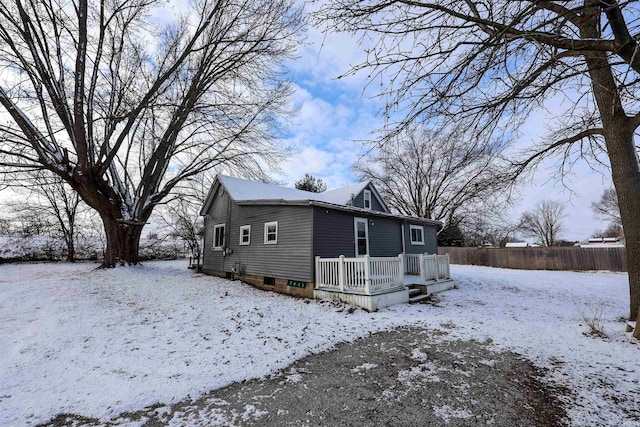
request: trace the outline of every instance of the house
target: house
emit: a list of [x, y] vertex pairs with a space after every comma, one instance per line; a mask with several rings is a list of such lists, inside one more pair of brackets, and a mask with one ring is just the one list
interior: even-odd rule
[[589, 238], [587, 244], [580, 244], [580, 247], [587, 248], [602, 248], [621, 247], [625, 247], [624, 238], [614, 237], [598, 237], [596, 238]]
[[[237, 278], [260, 288], [303, 297], [322, 297], [320, 288], [345, 294], [368, 293], [387, 293], [380, 278], [393, 276], [393, 288], [404, 289], [404, 284], [399, 282], [409, 263], [416, 263], [427, 254], [437, 254], [436, 232], [443, 224], [434, 220], [392, 214], [372, 182], [365, 182], [322, 193], [315, 193], [226, 176], [217, 175], [200, 214], [205, 217], [203, 268], [204, 273], [230, 278]], [[357, 289], [349, 286], [356, 286], [357, 278], [364, 280], [362, 287]], [[327, 271], [327, 259], [335, 264]], [[345, 262], [351, 262], [353, 268], [344, 266]], [[369, 307], [374, 310], [380, 306], [375, 304]], [[350, 268], [349, 279], [344, 272]], [[371, 279], [374, 273], [380, 280]]]
[[534, 247], [541, 247], [541, 245], [535, 243], [523, 242], [508, 242], [505, 244], [505, 248], [515, 248]]

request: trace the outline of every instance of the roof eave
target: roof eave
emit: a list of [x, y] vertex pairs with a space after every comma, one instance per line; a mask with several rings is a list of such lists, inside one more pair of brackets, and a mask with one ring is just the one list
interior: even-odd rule
[[350, 206], [338, 205], [320, 201], [314, 201], [309, 201], [310, 205], [351, 212], [356, 212], [368, 215], [401, 219], [407, 221], [421, 222], [432, 225], [443, 227], [443, 223], [440, 221], [424, 218], [401, 215], [386, 212], [371, 210]]

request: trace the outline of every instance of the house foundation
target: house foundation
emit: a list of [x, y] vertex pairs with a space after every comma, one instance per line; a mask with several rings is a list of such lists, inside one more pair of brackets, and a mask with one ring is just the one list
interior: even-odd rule
[[314, 283], [281, 278], [277, 278], [264, 276], [229, 272], [207, 269], [203, 269], [204, 274], [235, 280], [239, 280], [260, 289], [299, 297], [314, 298]]

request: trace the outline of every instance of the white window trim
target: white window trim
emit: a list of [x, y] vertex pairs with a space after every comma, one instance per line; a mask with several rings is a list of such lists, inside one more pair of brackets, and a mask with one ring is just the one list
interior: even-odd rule
[[[226, 223], [220, 223], [222, 224], [218, 224], [214, 225], [213, 230], [213, 249], [216, 250], [222, 250], [226, 243]], [[222, 246], [216, 246], [216, 230], [220, 228], [224, 229], [223, 230], [222, 239]]]
[[[368, 220], [367, 218], [354, 217], [354, 229], [355, 253], [356, 257], [361, 257], [370, 254], [369, 243]], [[366, 254], [359, 254], [358, 247], [358, 223], [363, 223], [365, 226], [365, 234], [366, 250]]]
[[[424, 240], [424, 226], [410, 225], [410, 237], [411, 245], [425, 245]], [[421, 241], [414, 241], [413, 239], [413, 235], [412, 230], [417, 229], [421, 230]]]
[[[273, 221], [271, 222], [266, 222], [264, 225], [264, 244], [277, 244], [278, 236], [278, 221]], [[276, 230], [275, 233], [275, 240], [271, 241], [267, 240], [268, 231], [268, 227], [275, 225]]]
[[[240, 226], [240, 230], [239, 245], [243, 246], [250, 245], [251, 237], [251, 225], [243, 225], [245, 226]], [[248, 238], [249, 238], [247, 242], [243, 242], [243, 232], [244, 230], [248, 230]]]
[[[372, 195], [370, 190], [364, 190], [363, 197], [363, 203], [364, 209], [371, 210], [372, 206]], [[369, 206], [367, 208], [367, 201], [369, 202]]]

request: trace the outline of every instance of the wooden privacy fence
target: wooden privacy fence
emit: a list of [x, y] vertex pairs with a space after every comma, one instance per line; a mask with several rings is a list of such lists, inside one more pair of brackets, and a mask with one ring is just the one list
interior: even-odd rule
[[606, 248], [561, 247], [539, 248], [478, 248], [456, 247], [438, 247], [438, 254], [449, 254], [451, 264], [481, 265], [493, 267], [534, 270], [596, 270], [627, 271], [627, 265], [625, 248], [618, 247]]

